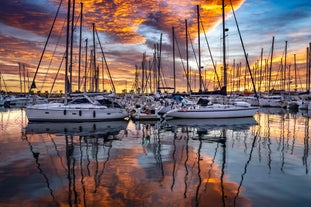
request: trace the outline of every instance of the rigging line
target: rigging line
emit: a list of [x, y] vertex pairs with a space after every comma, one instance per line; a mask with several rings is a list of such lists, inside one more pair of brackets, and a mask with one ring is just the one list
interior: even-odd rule
[[1, 72], [0, 70], [0, 82], [2, 78], [2, 81], [4, 85], [6, 92], [8, 92], [8, 88], [3, 76]]
[[[219, 76], [216, 69], [216, 65], [214, 61], [213, 56], [211, 52], [210, 46], [208, 41], [204, 26], [203, 27], [202, 19], [201, 21], [200, 19], [201, 27], [202, 27], [205, 39], [205, 40], [207, 44], [208, 49], [212, 63], [214, 71], [216, 75], [217, 80], [219, 88], [219, 89], [221, 88], [221, 84], [220, 81]], [[200, 18], [201, 19], [201, 15]]]
[[50, 29], [47, 40], [46, 40], [43, 51], [42, 51], [40, 59], [34, 75], [32, 83], [29, 89], [29, 93], [30, 92], [32, 88], [36, 88], [35, 84], [35, 80], [40, 66], [42, 61], [43, 57], [44, 54], [52, 32], [58, 15], [62, 4], [63, 0], [61, 0], [58, 7], [56, 14], [53, 21], [52, 26]]
[[51, 95], [54, 88], [55, 83], [57, 79], [59, 72], [61, 68], [66, 55], [65, 52], [62, 58], [61, 63], [56, 74], [56, 76], [52, 84], [48, 98], [49, 99]]
[[107, 70], [111, 83], [113, 91], [114, 92], [116, 92], [115, 86], [112, 79], [111, 75], [106, 59], [101, 43], [99, 38], [97, 30], [95, 30], [95, 31], [99, 44], [103, 57]]
[[59, 202], [57, 200], [55, 194], [54, 196], [54, 191], [52, 187], [51, 186], [49, 178], [42, 168], [40, 163], [39, 160], [40, 152], [35, 152], [35, 151], [32, 144], [29, 140], [27, 136], [25, 136], [25, 140], [29, 146], [29, 150], [30, 150], [32, 154], [34, 159], [35, 159], [36, 166], [39, 171], [39, 172], [42, 176], [46, 184], [49, 191], [49, 193], [53, 201], [56, 205], [57, 206], [59, 206]]
[[[59, 35], [52, 55], [50, 59], [49, 65], [46, 73], [45, 74], [40, 90], [42, 90], [44, 86], [45, 81], [46, 83], [47, 74], [49, 74], [49, 71], [52, 64], [53, 58], [55, 57], [56, 49], [57, 51], [57, 46], [58, 46], [60, 42], [61, 36], [62, 35]], [[61, 33], [64, 29], [66, 24], [66, 20], [64, 20], [62, 28], [60, 31], [60, 34], [62, 34]]]
[[242, 186], [242, 184], [244, 180], [244, 176], [246, 175], [248, 166], [250, 164], [252, 157], [253, 150], [255, 146], [256, 141], [258, 136], [258, 130], [256, 134], [254, 137], [251, 148], [248, 159], [244, 166], [244, 171], [242, 175], [241, 174], [241, 179], [238, 187], [237, 192], [234, 198], [234, 206], [236, 206], [237, 199], [240, 193], [240, 190]]
[[160, 79], [162, 84], [164, 88], [167, 87], [167, 83], [165, 79], [164, 80], [164, 75], [162, 70], [161, 69], [160, 74], [161, 79]]
[[189, 32], [188, 36], [189, 34], [189, 38], [192, 50], [193, 50], [194, 57], [197, 65], [198, 68], [199, 66], [198, 59], [197, 59], [195, 51], [191, 37]]
[[254, 81], [254, 80], [251, 69], [250, 68], [248, 57], [248, 55], [246, 53], [244, 44], [241, 34], [237, 20], [234, 9], [232, 4], [232, 0], [230, 0], [230, 3], [232, 11], [234, 17], [238, 32], [239, 36], [242, 46], [244, 54], [246, 60], [247, 68], [249, 72], [251, 79], [253, 87], [254, 92], [258, 102], [259, 102], [259, 97], [257, 93], [256, 88]]
[[[57, 41], [52, 55], [50, 59], [49, 65], [46, 73], [45, 74], [44, 79], [41, 86], [40, 90], [42, 90], [44, 86], [44, 83], [46, 83], [47, 74], [49, 74], [49, 71], [52, 64], [53, 58], [55, 57], [56, 49], [57, 51], [57, 46], [59, 45], [61, 37], [61, 35], [60, 35], [64, 29], [66, 24], [66, 18], [63, 23], [62, 28], [59, 33]], [[74, 32], [75, 30], [79, 20], [80, 14], [77, 19], [74, 27]]]
[[[174, 37], [177, 47], [179, 53], [180, 59], [184, 72], [186, 76], [187, 77], [187, 74], [186, 69], [184, 63], [182, 59], [181, 51], [179, 46], [177, 38]], [[191, 86], [189, 82], [188, 77], [187, 80], [187, 84], [191, 92]]]

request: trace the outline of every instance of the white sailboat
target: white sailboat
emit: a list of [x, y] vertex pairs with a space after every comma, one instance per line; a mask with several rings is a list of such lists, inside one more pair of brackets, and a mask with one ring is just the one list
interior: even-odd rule
[[[178, 118], [195, 119], [211, 119], [228, 118], [232, 118], [251, 117], [258, 111], [259, 107], [253, 107], [246, 102], [239, 101], [234, 104], [230, 105], [224, 104], [212, 104], [207, 100], [201, 99], [201, 104], [199, 99], [198, 104], [192, 105], [183, 105], [177, 109], [173, 109], [167, 112], [165, 116], [168, 117]], [[224, 4], [223, 0], [222, 10], [223, 16], [222, 14], [223, 22], [223, 64], [224, 82], [224, 86], [222, 90], [226, 96], [227, 92], [226, 91], [227, 81], [227, 76], [226, 72], [227, 68], [226, 57], [226, 44], [225, 39], [226, 37], [225, 32], [226, 30], [225, 25]]]
[[103, 105], [97, 101], [92, 99], [85, 94], [82, 102], [81, 98], [77, 98], [72, 101], [68, 103], [57, 103], [39, 104], [26, 107], [26, 114], [29, 121], [48, 121], [52, 122], [65, 121], [75, 122], [88, 121], [101, 121], [112, 120], [123, 119], [128, 116], [128, 112], [124, 108], [120, 107], [115, 107]]
[[249, 104], [245, 102], [237, 102], [236, 104], [232, 105], [220, 104], [216, 104], [200, 103], [200, 99], [197, 104], [190, 105], [186, 105], [179, 108], [173, 109], [166, 113], [165, 117], [181, 118], [194, 119], [216, 119], [229, 118], [233, 118], [252, 117], [257, 112], [259, 108], [257, 107], [253, 107]]
[[[68, 63], [69, 55], [69, 30], [70, 26], [69, 15], [67, 18], [67, 33], [66, 50], [65, 81], [65, 101], [62, 103], [56, 103], [38, 104], [26, 107], [26, 113], [27, 117], [30, 122], [42, 121], [57, 122], [70, 122], [93, 121], [103, 121], [121, 119], [128, 117], [128, 113], [125, 108], [112, 106], [111, 105], [101, 104], [99, 100], [93, 99], [89, 96], [84, 93], [83, 98], [76, 98], [71, 101], [67, 101], [67, 97], [70, 92], [69, 88], [71, 88], [68, 80], [69, 62]], [[70, 3], [68, 3], [68, 15], [70, 12]]]

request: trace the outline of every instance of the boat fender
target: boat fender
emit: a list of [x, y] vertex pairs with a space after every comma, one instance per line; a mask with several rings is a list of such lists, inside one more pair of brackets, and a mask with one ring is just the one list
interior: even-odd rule
[[64, 113], [65, 116], [67, 113], [66, 108], [63, 113]]
[[182, 111], [186, 112], [187, 111], [187, 107], [185, 105], [183, 108], [182, 106]]
[[93, 118], [97, 117], [96, 116], [96, 111], [93, 111]]
[[79, 116], [82, 116], [82, 112], [83, 111], [79, 110]]

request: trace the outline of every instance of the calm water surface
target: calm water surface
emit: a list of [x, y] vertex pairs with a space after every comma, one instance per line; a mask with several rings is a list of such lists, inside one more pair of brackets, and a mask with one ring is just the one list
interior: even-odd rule
[[37, 123], [29, 123], [22, 109], [1, 109], [0, 114], [0, 206], [41, 206], [169, 206], [220, 206], [297, 207], [311, 206], [311, 186], [309, 145], [310, 117], [300, 112], [291, 113], [278, 109], [263, 109], [252, 118], [229, 120], [171, 120], [159, 122], [149, 122], [134, 123], [130, 121], [99, 122], [93, 123]]

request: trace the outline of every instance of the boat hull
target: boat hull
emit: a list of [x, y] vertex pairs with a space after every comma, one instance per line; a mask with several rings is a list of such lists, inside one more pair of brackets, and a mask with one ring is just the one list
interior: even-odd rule
[[27, 107], [26, 110], [26, 114], [29, 121], [47, 121], [51, 122], [60, 121], [66, 122], [67, 121], [71, 122], [90, 121], [101, 121], [112, 120], [123, 119], [128, 116], [127, 110], [120, 108], [110, 108], [98, 106], [89, 105], [83, 106], [59, 105], [55, 104], [56, 105], [42, 104], [44, 105]]
[[208, 108], [190, 109], [177, 109], [169, 111], [166, 115], [168, 117], [178, 118], [197, 119], [210, 119], [233, 118], [250, 117], [254, 116], [254, 114], [258, 111], [258, 107], [226, 107], [206, 107]]

